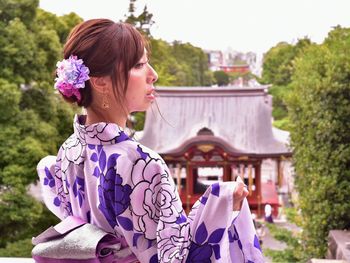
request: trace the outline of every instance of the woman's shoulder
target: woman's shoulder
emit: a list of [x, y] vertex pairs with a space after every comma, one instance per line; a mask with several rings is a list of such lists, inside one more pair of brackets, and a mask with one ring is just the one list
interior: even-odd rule
[[62, 143], [58, 151], [58, 155], [63, 151], [69, 149], [73, 150], [77, 148], [81, 148], [83, 145], [79, 139], [76, 135], [77, 134], [73, 133]]

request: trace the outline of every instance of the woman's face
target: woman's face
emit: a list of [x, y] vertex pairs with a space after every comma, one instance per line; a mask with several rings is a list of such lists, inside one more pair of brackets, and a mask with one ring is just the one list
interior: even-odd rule
[[147, 52], [146, 49], [139, 62], [130, 70], [129, 75], [128, 85], [126, 93], [126, 106], [129, 113], [134, 112], [141, 111], [145, 111], [155, 99], [154, 92], [154, 88], [153, 84], [157, 81], [158, 75], [148, 62]]

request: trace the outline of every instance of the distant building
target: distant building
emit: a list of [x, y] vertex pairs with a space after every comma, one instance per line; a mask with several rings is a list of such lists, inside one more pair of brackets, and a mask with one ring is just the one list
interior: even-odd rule
[[159, 153], [168, 164], [178, 188], [184, 207], [188, 210], [210, 184], [217, 181], [228, 181], [235, 180], [236, 176], [242, 176], [249, 189], [248, 201], [252, 211], [262, 216], [265, 204], [270, 204], [274, 210], [272, 215], [276, 216], [281, 202], [278, 196], [281, 190], [285, 191], [289, 189], [286, 183], [291, 175], [290, 164], [291, 151], [288, 147], [288, 140], [285, 132], [272, 127], [271, 107], [271, 96], [267, 94], [267, 86], [256, 85], [255, 87], [222, 87], [218, 88], [208, 87], [166, 87], [156, 89], [159, 95], [157, 102], [161, 115], [154, 109], [147, 110], [143, 135], [140, 142]]
[[224, 57], [222, 52], [220, 51], [207, 51], [208, 58], [209, 64], [209, 69], [213, 71], [217, 71], [220, 70], [220, 66], [224, 64]]
[[233, 65], [229, 66], [227, 65], [223, 65], [219, 66], [219, 70], [221, 70], [227, 73], [246, 73], [250, 72], [250, 68], [249, 65], [245, 64], [246, 65]]
[[262, 66], [262, 58], [253, 52], [248, 52], [246, 53], [234, 51], [231, 48], [224, 52], [217, 50], [209, 50], [205, 51], [208, 56], [209, 68], [213, 71], [217, 71], [221, 70], [228, 73], [233, 72], [241, 73], [245, 73], [250, 72], [257, 76], [261, 76]]

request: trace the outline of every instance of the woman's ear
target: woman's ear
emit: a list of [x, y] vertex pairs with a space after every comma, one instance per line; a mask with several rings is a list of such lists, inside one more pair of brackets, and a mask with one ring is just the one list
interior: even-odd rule
[[104, 93], [110, 88], [111, 84], [111, 80], [109, 76], [105, 76], [101, 77], [90, 77], [90, 82], [93, 87], [97, 92]]

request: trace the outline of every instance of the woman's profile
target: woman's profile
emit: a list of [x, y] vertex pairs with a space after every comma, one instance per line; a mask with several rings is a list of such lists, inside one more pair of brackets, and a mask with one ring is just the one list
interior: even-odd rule
[[247, 192], [242, 182], [215, 183], [208, 188], [192, 209], [188, 215], [184, 212], [180, 198], [168, 168], [163, 159], [156, 153], [129, 137], [125, 130], [129, 113], [147, 110], [155, 100], [154, 85], [158, 78], [157, 74], [149, 63], [149, 50], [146, 39], [133, 27], [125, 23], [116, 23], [107, 19], [92, 19], [79, 24], [72, 30], [64, 47], [64, 59], [57, 64], [57, 77], [55, 81], [55, 87], [67, 101], [85, 108], [87, 115], [76, 115], [73, 123], [74, 133], [63, 143], [55, 157], [51, 156], [43, 158], [38, 165], [38, 171], [43, 190], [44, 199], [48, 208], [61, 219], [71, 215], [79, 218], [121, 238], [120, 253], [116, 254], [115, 262], [263, 262], [262, 255], [246, 199]]

